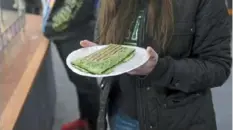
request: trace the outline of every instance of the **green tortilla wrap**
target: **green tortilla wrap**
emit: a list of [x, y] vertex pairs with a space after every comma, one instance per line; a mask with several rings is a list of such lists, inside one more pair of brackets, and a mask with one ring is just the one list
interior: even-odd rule
[[86, 73], [97, 74], [95, 75], [107, 74], [111, 73], [114, 69], [115, 67], [121, 64], [130, 60], [135, 54], [135, 49], [123, 46], [121, 45], [111, 44], [106, 47], [87, 56], [76, 60], [72, 62], [72, 65], [76, 68]]

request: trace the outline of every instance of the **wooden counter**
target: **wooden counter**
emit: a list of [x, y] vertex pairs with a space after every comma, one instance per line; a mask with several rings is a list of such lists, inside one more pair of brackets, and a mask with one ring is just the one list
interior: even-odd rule
[[16, 122], [22, 108], [29, 92], [39, 69], [42, 62], [44, 58], [48, 48], [48, 41], [42, 34], [41, 29], [41, 25], [42, 19], [40, 16], [30, 15], [26, 15], [26, 23], [25, 32], [23, 32], [17, 36], [19, 38], [15, 38], [9, 46], [5, 49], [3, 53], [0, 53], [0, 130], [12, 130]]

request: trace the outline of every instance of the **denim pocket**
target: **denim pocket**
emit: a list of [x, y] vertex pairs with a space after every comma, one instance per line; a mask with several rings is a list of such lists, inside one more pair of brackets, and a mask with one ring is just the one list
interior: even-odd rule
[[133, 119], [128, 116], [121, 114], [118, 113], [113, 119], [111, 123], [111, 129], [114, 130], [139, 130], [139, 123], [138, 121]]

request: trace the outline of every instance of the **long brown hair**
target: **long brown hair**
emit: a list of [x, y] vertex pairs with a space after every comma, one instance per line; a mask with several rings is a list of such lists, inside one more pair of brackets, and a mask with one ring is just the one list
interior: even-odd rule
[[[140, 4], [140, 0], [101, 0], [99, 13], [98, 18], [98, 24], [100, 33], [99, 42], [100, 43], [106, 43], [104, 44], [112, 43], [119, 44], [123, 43], [124, 39], [126, 36], [131, 23], [136, 17]], [[148, 28], [148, 34], [159, 43], [162, 48], [165, 48], [168, 42], [169, 37], [169, 33], [171, 32], [173, 20], [173, 13], [172, 4], [171, 0], [149, 0], [148, 11]]]

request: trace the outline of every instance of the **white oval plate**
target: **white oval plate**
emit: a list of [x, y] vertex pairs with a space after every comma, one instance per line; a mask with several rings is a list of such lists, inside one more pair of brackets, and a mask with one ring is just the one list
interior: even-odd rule
[[120, 75], [128, 72], [139, 67], [148, 61], [149, 57], [147, 53], [146, 49], [134, 46], [128, 46], [124, 45], [124, 46], [132, 48], [135, 48], [135, 55], [133, 58], [126, 62], [121, 64], [114, 68], [113, 72], [109, 74], [97, 75], [92, 74], [83, 72], [79, 70], [72, 66], [71, 62], [77, 59], [77, 58], [81, 58], [86, 56], [107, 46], [108, 45], [98, 45], [100, 46], [95, 46], [84, 48], [83, 48], [76, 50], [69, 54], [66, 60], [66, 63], [69, 68], [75, 73], [83, 76], [90, 77], [95, 77], [95, 78], [99, 77], [99, 78], [103, 77], [107, 77]]

